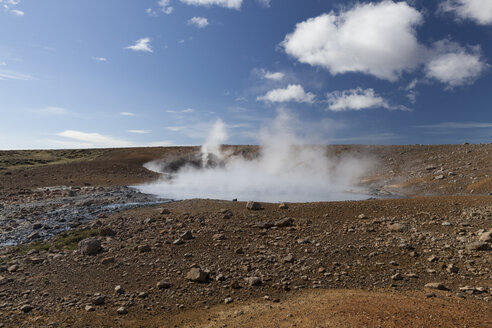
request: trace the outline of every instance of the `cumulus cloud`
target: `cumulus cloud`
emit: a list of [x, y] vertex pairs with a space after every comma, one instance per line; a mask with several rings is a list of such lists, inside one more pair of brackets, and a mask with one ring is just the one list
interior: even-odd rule
[[492, 1], [488, 0], [446, 0], [441, 3], [440, 9], [445, 12], [452, 12], [460, 18], [463, 19], [470, 19], [474, 21], [479, 24], [484, 25], [492, 24]]
[[153, 51], [150, 45], [150, 43], [151, 39], [148, 37], [144, 37], [146, 38], [142, 38], [136, 41], [134, 45], [128, 46], [126, 48], [134, 51], [147, 52], [152, 53]]
[[304, 89], [301, 85], [290, 85], [284, 89], [275, 89], [268, 92], [263, 96], [257, 97], [257, 100], [261, 101], [274, 103], [275, 102], [290, 102], [307, 103], [312, 104], [315, 99], [315, 94], [308, 92], [307, 94]]
[[169, 5], [170, 1], [171, 0], [159, 0], [158, 2], [157, 0], [157, 5], [158, 9], [156, 10], [155, 10], [151, 8], [147, 8], [146, 11], [150, 16], [157, 16], [161, 13], [163, 13], [167, 15], [171, 14], [174, 10], [174, 8], [173, 7]]
[[480, 47], [470, 47], [466, 49], [455, 43], [444, 40], [435, 43], [433, 51], [435, 53], [425, 66], [426, 76], [437, 80], [448, 85], [450, 88], [457, 86], [474, 82], [482, 73], [487, 68], [487, 64], [481, 59]]
[[391, 106], [388, 101], [382, 97], [376, 94], [374, 90], [370, 88], [368, 89], [357, 88], [343, 91], [336, 91], [327, 94], [328, 108], [329, 110], [339, 112], [344, 111], [369, 109], [374, 108], [383, 108], [391, 110], [399, 109], [402, 110], [409, 110], [403, 106]]
[[202, 6], [210, 6], [215, 5], [227, 8], [234, 9], [240, 9], [242, 4], [243, 0], [179, 0], [182, 2], [189, 5]]
[[192, 25], [197, 27], [198, 28], [204, 28], [209, 25], [208, 19], [204, 17], [197, 17], [195, 16], [188, 20], [188, 25]]
[[283, 72], [274, 72], [268, 71], [264, 69], [254, 69], [253, 72], [263, 79], [266, 79], [276, 81], [280, 81], [284, 79], [285, 75]]
[[102, 135], [98, 133], [89, 133], [80, 131], [72, 130], [66, 130], [57, 134], [58, 136], [63, 137], [85, 143], [89, 147], [97, 147], [95, 148], [104, 147], [112, 148], [115, 147], [126, 147], [134, 145], [132, 142], [107, 136]]
[[271, 0], [257, 0], [257, 2], [261, 4], [263, 7], [268, 8], [269, 8], [271, 4]]
[[326, 68], [334, 75], [349, 72], [360, 72], [373, 75], [381, 79], [396, 81], [402, 72], [411, 70], [417, 67], [421, 59], [421, 47], [417, 41], [415, 28], [423, 22], [421, 13], [404, 2], [395, 3], [391, 1], [384, 1], [377, 4], [371, 3], [355, 5], [352, 9], [337, 14], [333, 11], [297, 24], [293, 33], [287, 35], [281, 45], [285, 49], [286, 53], [303, 63]]

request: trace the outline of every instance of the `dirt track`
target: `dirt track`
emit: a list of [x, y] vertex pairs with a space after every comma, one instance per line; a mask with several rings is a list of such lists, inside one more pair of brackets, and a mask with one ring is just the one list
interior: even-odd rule
[[[279, 209], [278, 204], [264, 204], [262, 211], [250, 211], [240, 202], [193, 200], [171, 203], [162, 210], [162, 206], [131, 210], [106, 216], [53, 240], [2, 250], [0, 260], [0, 320], [6, 327], [25, 326], [91, 326], [162, 327], [173, 326], [196, 327], [452, 327], [490, 327], [492, 271], [490, 250], [476, 250], [469, 246], [480, 240], [486, 231], [492, 229], [492, 200], [488, 194], [492, 189], [492, 145], [453, 145], [447, 146], [338, 146], [328, 149], [332, 153], [354, 152], [375, 157], [379, 163], [367, 179], [376, 186], [406, 195], [442, 195], [416, 198], [304, 204], [290, 204], [288, 209]], [[67, 163], [26, 164], [25, 158], [18, 164], [6, 163], [0, 171], [0, 202], [25, 202], [32, 198], [35, 187], [58, 185], [81, 186], [109, 186], [135, 184], [154, 179], [156, 175], [141, 168], [142, 164], [155, 158], [189, 156], [190, 148], [149, 148], [139, 149], [104, 150], [97, 154], [79, 153], [79, 158]], [[94, 235], [102, 242], [103, 252], [93, 256], [83, 255], [76, 251], [77, 241]], [[199, 266], [208, 277], [205, 283], [191, 282], [186, 276], [192, 266]], [[432, 282], [440, 282], [448, 291], [437, 291], [423, 286]], [[287, 216], [293, 219], [289, 224], [274, 226]], [[126, 292], [118, 295], [113, 288], [120, 284]], [[170, 285], [159, 289], [156, 284], [164, 279]], [[103, 305], [96, 305], [94, 299], [103, 296]], [[124, 306], [127, 314], [117, 314], [116, 309]], [[54, 154], [61, 160], [72, 153]], [[21, 309], [24, 304], [32, 308], [25, 314]], [[253, 276], [259, 279], [258, 285], [250, 283]], [[29, 158], [28, 152], [15, 155]]]

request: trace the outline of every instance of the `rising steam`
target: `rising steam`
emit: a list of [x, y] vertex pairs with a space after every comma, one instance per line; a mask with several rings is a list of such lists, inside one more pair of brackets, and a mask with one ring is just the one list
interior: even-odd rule
[[[271, 202], [306, 202], [340, 200], [357, 200], [369, 198], [365, 190], [354, 186], [369, 167], [368, 161], [352, 157], [328, 158], [325, 146], [315, 146], [307, 144], [294, 133], [297, 122], [287, 111], [279, 111], [277, 117], [269, 127], [261, 131], [258, 138], [261, 145], [259, 155], [248, 159], [242, 156], [236, 156], [221, 150], [221, 146], [227, 139], [226, 126], [221, 120], [217, 121], [201, 150], [200, 159], [192, 165], [185, 165], [172, 175], [166, 174], [157, 182], [137, 187], [143, 192], [154, 194], [164, 198], [177, 200], [195, 198], [202, 198], [232, 200], [236, 198], [243, 201], [252, 200]], [[145, 167], [163, 174], [167, 173], [165, 161], [148, 163]]]

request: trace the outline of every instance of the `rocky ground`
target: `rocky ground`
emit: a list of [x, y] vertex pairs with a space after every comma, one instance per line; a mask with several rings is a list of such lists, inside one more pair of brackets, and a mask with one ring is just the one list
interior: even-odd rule
[[[249, 204], [242, 202], [203, 200], [188, 200], [111, 212], [98, 212], [96, 219], [80, 220], [74, 228], [52, 238], [34, 238], [33, 242], [1, 248], [0, 253], [0, 327], [316, 327], [492, 327], [492, 198], [492, 145], [416, 146], [335, 146], [327, 149], [334, 156], [349, 153], [372, 157], [378, 164], [364, 181], [365, 185], [405, 195], [409, 198], [298, 204]], [[31, 213], [12, 207], [24, 203], [46, 201], [55, 206], [56, 199], [83, 197], [85, 188], [107, 193], [127, 190], [121, 186], [152, 180], [156, 175], [140, 167], [147, 161], [164, 157], [174, 160], [189, 156], [196, 148], [147, 149], [104, 150], [95, 158], [67, 163], [45, 163], [19, 168], [6, 165], [0, 173], [0, 210], [11, 222], [33, 224], [52, 227], [52, 221], [43, 222], [44, 206]], [[58, 189], [63, 195], [44, 195], [42, 187], [64, 185], [73, 189]], [[233, 151], [256, 152], [254, 148], [237, 148]], [[117, 195], [114, 201], [119, 204], [127, 196]], [[2, 224], [2, 235], [13, 232], [8, 228]], [[77, 190], [78, 196], [62, 193]], [[109, 196], [102, 202], [113, 202]]]

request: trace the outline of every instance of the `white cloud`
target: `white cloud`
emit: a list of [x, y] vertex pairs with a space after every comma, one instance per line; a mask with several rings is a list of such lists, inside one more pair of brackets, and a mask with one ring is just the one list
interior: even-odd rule
[[234, 9], [240, 9], [242, 4], [243, 0], [179, 0], [182, 2], [189, 5], [202, 6], [210, 6], [215, 5], [227, 8]]
[[88, 147], [95, 147], [97, 148], [102, 147], [106, 147], [110, 148], [115, 147], [126, 147], [133, 146], [134, 143], [126, 140], [118, 139], [111, 137], [102, 135], [98, 133], [88, 133], [80, 131], [72, 130], [66, 130], [57, 134], [58, 136], [63, 137], [70, 139], [76, 140], [78, 142], [82, 142]]
[[167, 15], [171, 14], [174, 10], [174, 8], [173, 7], [169, 5], [170, 1], [171, 0], [160, 0], [158, 1], [157, 2], [157, 6], [160, 7], [156, 10], [149, 8], [146, 9], [146, 13], [150, 15], [151, 16], [157, 16], [161, 13], [163, 13]]
[[130, 117], [138, 116], [134, 113], [128, 112], [120, 112], [119, 114], [123, 116], [132, 116]]
[[326, 68], [334, 75], [349, 72], [360, 72], [373, 75], [379, 78], [394, 81], [405, 71], [410, 71], [419, 65], [422, 50], [417, 40], [415, 28], [423, 22], [422, 15], [415, 9], [411, 7], [405, 2], [382, 1], [377, 3], [358, 4], [350, 10], [343, 11], [336, 15], [333, 11], [297, 24], [293, 33], [287, 35], [282, 43], [286, 53], [303, 63]]
[[336, 91], [327, 94], [327, 100], [329, 105], [328, 109], [332, 111], [341, 112], [341, 111], [358, 110], [374, 108], [383, 108], [391, 110], [398, 109], [409, 110], [403, 106], [391, 106], [387, 100], [376, 94], [373, 89], [365, 89], [358, 88], [342, 91]]
[[195, 16], [188, 20], [188, 25], [193, 25], [199, 28], [203, 28], [209, 25], [208, 19], [204, 17], [197, 17]]
[[107, 62], [107, 58], [101, 57], [92, 57], [93, 60], [103, 62]]
[[128, 46], [125, 48], [130, 49], [136, 51], [147, 52], [152, 53], [153, 51], [150, 45], [150, 43], [151, 39], [148, 37], [144, 37], [146, 38], [142, 38], [136, 41], [134, 45]]
[[257, 100], [261, 101], [270, 102], [290, 102], [292, 101], [300, 103], [313, 103], [315, 99], [315, 94], [308, 92], [307, 94], [304, 89], [301, 85], [290, 85], [284, 89], [276, 89], [269, 91], [266, 95], [257, 97]]
[[165, 112], [172, 113], [191, 113], [195, 112], [195, 110], [191, 108], [186, 108], [188, 109], [180, 110], [168, 110]]
[[482, 72], [486, 69], [487, 65], [481, 58], [480, 47], [472, 47], [467, 50], [455, 43], [444, 40], [435, 43], [433, 51], [435, 53], [425, 67], [426, 76], [437, 80], [448, 85], [450, 88], [457, 86], [471, 83], [480, 76]]
[[20, 17], [22, 17], [26, 14], [23, 11], [15, 9], [14, 9], [10, 11], [13, 15]]
[[139, 130], [131, 129], [133, 130], [128, 130], [129, 133], [140, 134], [147, 134], [151, 132], [150, 130]]
[[19, 73], [14, 71], [8, 70], [0, 70], [0, 80], [14, 80], [27, 81], [35, 79], [31, 76], [27, 74]]
[[35, 111], [38, 113], [52, 115], [64, 115], [69, 113], [69, 111], [65, 108], [53, 106], [47, 106], [43, 108]]
[[286, 75], [282, 72], [271, 72], [264, 69], [254, 69], [253, 72], [261, 77], [261, 78], [275, 81], [279, 81], [283, 79], [285, 76]]
[[441, 123], [415, 126], [418, 128], [422, 128], [443, 129], [466, 129], [487, 128], [492, 128], [492, 123], [488, 123], [482, 122], [484, 123], [474, 122], [443, 122]]
[[257, 2], [261, 4], [263, 7], [268, 8], [269, 8], [271, 4], [271, 0], [257, 0]]
[[454, 12], [459, 18], [464, 19], [469, 19], [473, 20], [479, 24], [483, 25], [492, 24], [492, 0], [447, 0], [442, 2], [440, 6], [440, 10], [447, 12]]

